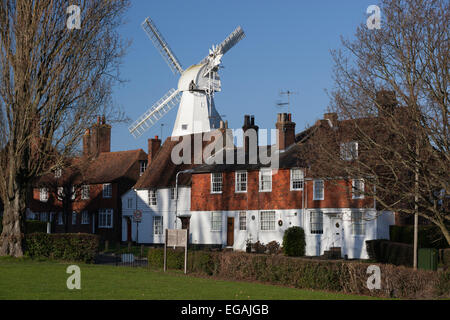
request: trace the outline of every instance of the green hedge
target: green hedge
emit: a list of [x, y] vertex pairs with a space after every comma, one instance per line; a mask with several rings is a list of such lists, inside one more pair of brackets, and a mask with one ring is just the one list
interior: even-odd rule
[[25, 240], [26, 248], [26, 253], [33, 258], [45, 258], [68, 261], [77, 261], [89, 263], [93, 262], [98, 252], [99, 243], [99, 239], [98, 235], [86, 234], [56, 234], [35, 233], [27, 235]]
[[[188, 270], [191, 272], [200, 273], [210, 275], [214, 273], [215, 264], [214, 263], [214, 253], [210, 251], [188, 250]], [[185, 254], [184, 249], [180, 248], [175, 249], [167, 248], [167, 268], [170, 269], [184, 270], [184, 264]], [[164, 264], [164, 248], [150, 248], [148, 251], [148, 263], [149, 267], [159, 268], [163, 268]]]
[[[369, 263], [350, 261], [328, 261], [291, 257], [280, 255], [250, 254], [242, 252], [189, 251], [188, 256], [188, 272], [193, 273], [212, 276], [221, 279], [231, 279], [235, 281], [255, 281], [304, 289], [322, 290], [353, 294], [359, 294], [391, 298], [424, 299], [450, 298], [450, 272], [437, 272], [422, 270], [413, 270], [409, 268], [387, 264], [377, 264], [381, 270], [381, 290], [368, 290], [367, 285], [368, 274], [367, 270]], [[168, 249], [168, 269], [184, 269], [184, 251]], [[163, 249], [149, 249], [149, 266], [163, 268]]]
[[305, 255], [305, 246], [306, 246], [304, 230], [301, 227], [295, 226], [287, 229], [284, 234], [283, 239], [283, 245], [282, 243], [283, 253], [289, 256], [294, 256], [299, 257]]
[[37, 220], [27, 220], [25, 223], [25, 232], [26, 234], [39, 233], [46, 233], [47, 231], [47, 222], [45, 222]]
[[[439, 227], [433, 225], [427, 226], [420, 225], [418, 229], [418, 246], [421, 248], [433, 248], [440, 249], [449, 248], [449, 244], [448, 244]], [[396, 226], [392, 225], [394, 226], [390, 226], [390, 239], [391, 241], [409, 244], [413, 244], [414, 238], [414, 226]]]
[[386, 263], [396, 265], [401, 265], [409, 267], [412, 267], [413, 263], [413, 255], [414, 253], [413, 246], [408, 244], [394, 242], [387, 240], [381, 239], [376, 240], [370, 240], [366, 241], [366, 246], [369, 257], [371, 260], [382, 263]]

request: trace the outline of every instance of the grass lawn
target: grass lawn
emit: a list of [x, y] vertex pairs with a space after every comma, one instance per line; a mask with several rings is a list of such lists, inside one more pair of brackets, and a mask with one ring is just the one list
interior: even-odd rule
[[48, 262], [39, 262], [26, 259], [0, 258], [0, 300], [7, 299], [51, 299], [96, 299], [100, 300], [117, 299], [144, 299], [157, 300], [161, 299], [178, 300], [211, 300], [234, 299], [245, 300], [256, 299], [267, 300], [333, 299], [370, 299], [370, 297], [306, 290], [253, 283], [226, 281], [188, 276], [176, 271], [165, 272], [142, 268], [122, 267], [99, 265], [77, 264], [81, 270], [81, 290], [69, 290], [66, 286], [67, 277], [71, 276], [65, 272], [70, 263]]

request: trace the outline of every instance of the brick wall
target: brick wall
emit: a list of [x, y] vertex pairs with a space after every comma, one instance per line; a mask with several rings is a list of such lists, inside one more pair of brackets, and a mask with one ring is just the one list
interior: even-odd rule
[[[259, 171], [249, 171], [247, 178], [247, 193], [235, 193], [235, 172], [223, 172], [223, 186], [221, 194], [215, 194], [211, 193], [211, 173], [194, 174], [192, 178], [191, 201], [191, 211], [254, 210], [279, 209], [295, 209], [302, 208], [302, 195], [303, 191], [290, 191], [290, 169], [279, 169], [277, 173], [272, 177], [272, 192], [259, 192]], [[305, 195], [308, 197], [308, 208], [346, 208], [373, 207], [373, 200], [368, 198], [362, 200], [352, 199], [351, 193], [342, 187], [346, 185], [346, 181], [325, 181], [325, 199], [320, 201], [318, 200], [313, 200], [313, 181], [305, 181], [307, 188]]]

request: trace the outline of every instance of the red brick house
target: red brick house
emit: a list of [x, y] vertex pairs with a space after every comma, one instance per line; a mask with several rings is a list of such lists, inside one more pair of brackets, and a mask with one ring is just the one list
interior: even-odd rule
[[51, 222], [51, 231], [56, 233], [63, 232], [77, 233], [78, 232], [99, 234], [102, 240], [120, 241], [121, 232], [122, 214], [121, 196], [134, 185], [147, 166], [147, 154], [141, 149], [135, 150], [114, 152], [110, 152], [111, 132], [111, 126], [105, 123], [105, 119], [98, 118], [96, 123], [86, 132], [83, 138], [83, 156], [75, 158], [67, 159], [65, 166], [51, 174], [43, 177], [35, 182], [32, 197], [29, 202], [27, 217], [31, 219], [37, 219]]
[[[338, 249], [343, 257], [354, 258], [367, 258], [365, 247], [365, 240], [389, 237], [389, 225], [395, 223], [392, 212], [379, 211], [373, 199], [361, 195], [358, 190], [370, 186], [360, 179], [327, 177], [319, 178], [311, 175], [308, 168], [311, 159], [300, 157], [303, 149], [308, 147], [308, 141], [320, 125], [329, 125], [327, 119], [296, 135], [295, 126], [290, 114], [279, 114], [276, 125], [277, 130], [277, 146], [258, 147], [279, 155], [279, 166], [275, 169], [258, 161], [254, 164], [215, 164], [199, 166], [192, 175], [190, 224], [191, 240], [193, 244], [219, 245], [245, 251], [246, 243], [259, 241], [266, 244], [271, 241], [281, 242], [285, 230], [292, 226], [301, 226], [305, 229], [307, 245], [306, 255], [322, 255], [326, 250]], [[258, 128], [252, 123], [248, 123], [246, 118], [243, 129]], [[248, 150], [247, 141], [243, 141], [244, 149]]]

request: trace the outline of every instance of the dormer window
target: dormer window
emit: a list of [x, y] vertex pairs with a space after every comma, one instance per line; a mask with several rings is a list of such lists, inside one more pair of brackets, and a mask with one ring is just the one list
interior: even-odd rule
[[341, 155], [341, 159], [347, 161], [356, 160], [358, 157], [358, 142], [354, 141], [350, 142], [341, 143], [340, 150]]
[[60, 168], [56, 168], [58, 169], [55, 169], [54, 173], [54, 177], [56, 178], [60, 178], [62, 175], [62, 169]]

